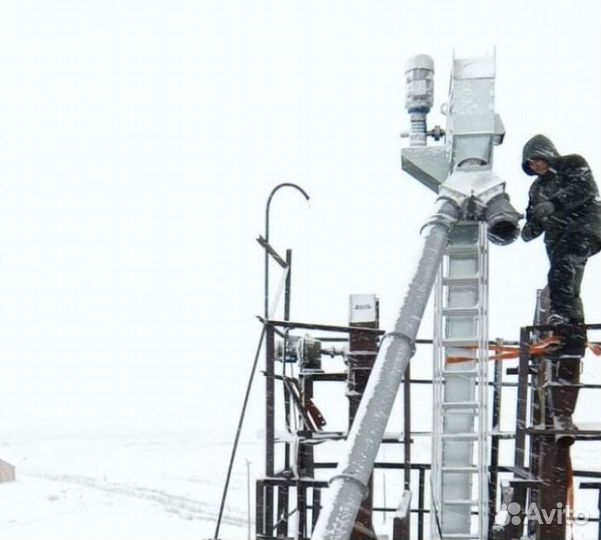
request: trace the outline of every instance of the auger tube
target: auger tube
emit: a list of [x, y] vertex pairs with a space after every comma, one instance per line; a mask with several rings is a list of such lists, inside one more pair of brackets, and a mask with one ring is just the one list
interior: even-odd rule
[[393, 331], [383, 336], [380, 348], [361, 403], [346, 442], [346, 449], [335, 473], [330, 480], [330, 484], [323, 507], [311, 538], [315, 540], [349, 540], [358, 510], [367, 490], [368, 483], [393, 405], [406, 368], [415, 351], [415, 339], [451, 232], [460, 217], [460, 208], [453, 200], [439, 197], [435, 213], [422, 228], [421, 236], [423, 244], [419, 260], [408, 287]]

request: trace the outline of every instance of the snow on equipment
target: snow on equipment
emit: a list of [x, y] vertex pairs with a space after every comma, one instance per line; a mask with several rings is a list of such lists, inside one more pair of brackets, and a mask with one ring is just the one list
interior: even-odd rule
[[[348, 326], [298, 322], [290, 318], [292, 254], [288, 249], [284, 258], [269, 243], [267, 214], [265, 239], [258, 239], [265, 252], [265, 307], [268, 303], [268, 261], [272, 259], [283, 268], [284, 320], [274, 319], [274, 310], [260, 319], [263, 326], [245, 400], [245, 407], [263, 340], [265, 357], [265, 474], [256, 481], [255, 540], [384, 540], [521, 540], [562, 540], [579, 515], [576, 488], [598, 490], [601, 502], [601, 482], [576, 482], [577, 478], [601, 479], [601, 471], [572, 469], [570, 452], [574, 441], [601, 440], [600, 429], [577, 429], [571, 421], [579, 391], [601, 388], [579, 381], [587, 331], [601, 331], [601, 324], [555, 326], [541, 325], [546, 319], [545, 295], [538, 291], [534, 325], [521, 328], [519, 341], [488, 340], [489, 242], [504, 246], [518, 238], [520, 214], [510, 205], [504, 182], [493, 173], [493, 149], [503, 142], [505, 129], [494, 109], [495, 58], [454, 58], [445, 125], [428, 129], [427, 118], [433, 104], [434, 61], [424, 54], [411, 58], [406, 69], [406, 107], [410, 118], [409, 145], [401, 153], [403, 169], [438, 195], [431, 218], [422, 226], [419, 256], [392, 330], [379, 329], [379, 299], [373, 294], [350, 295]], [[432, 346], [433, 362], [431, 378], [412, 378], [409, 361], [418, 346]], [[416, 339], [432, 289], [434, 293], [434, 339]], [[327, 408], [333, 394], [318, 392], [323, 386], [342, 381], [349, 407]], [[430, 442], [431, 458], [412, 460], [412, 444]], [[237, 432], [215, 535], [216, 540], [244, 411]], [[417, 413], [422, 428], [425, 416], [433, 418], [431, 431], [412, 430]], [[379, 535], [389, 514], [393, 514], [392, 535]], [[431, 390], [431, 408], [424, 410], [423, 389]], [[513, 452], [502, 452], [502, 440], [511, 443]], [[598, 343], [587, 343], [593, 354], [601, 353]], [[502, 401], [516, 406], [501, 415]], [[385, 431], [394, 425], [403, 427], [401, 432]], [[396, 396], [402, 385], [402, 408]], [[508, 432], [500, 429], [509, 420]], [[388, 504], [391, 492], [395, 507]], [[385, 522], [374, 519], [378, 512]]]
[[[330, 483], [329, 493], [312, 536], [315, 540], [346, 540], [350, 537], [357, 509], [367, 489], [367, 483], [394, 400], [408, 362], [415, 350], [414, 344], [423, 313], [443, 259], [448, 263], [440, 276], [437, 297], [445, 297], [445, 307], [439, 302], [438, 334], [435, 338], [436, 356], [439, 360], [434, 382], [434, 433], [435, 449], [432, 465], [432, 485], [435, 527], [443, 537], [466, 538], [483, 538], [489, 533], [486, 519], [487, 495], [486, 377], [483, 367], [487, 362], [487, 248], [485, 231], [493, 242], [506, 245], [517, 238], [519, 214], [511, 207], [502, 182], [492, 171], [494, 145], [502, 141], [502, 131], [494, 111], [494, 57], [455, 59], [447, 113], [446, 144], [431, 149], [424, 145], [427, 137], [426, 115], [431, 105], [433, 61], [423, 54], [411, 59], [407, 68], [407, 108], [411, 116], [411, 147], [402, 151], [403, 168], [439, 195], [436, 212], [423, 228], [423, 250], [404, 299], [394, 331], [387, 335], [381, 346], [363, 399], [348, 439], [347, 451]], [[445, 358], [464, 346], [477, 347], [473, 362], [447, 372]], [[478, 505], [478, 526], [474, 533], [471, 516], [473, 505]], [[477, 497], [472, 499], [472, 483], [478, 484]]]

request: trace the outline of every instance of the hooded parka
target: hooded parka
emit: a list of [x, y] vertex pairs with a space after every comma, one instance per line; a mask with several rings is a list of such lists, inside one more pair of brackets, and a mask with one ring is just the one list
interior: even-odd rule
[[[531, 138], [523, 147], [522, 168], [529, 175], [536, 175], [531, 169], [528, 160], [533, 159], [543, 159], [551, 166], [547, 174], [537, 177], [530, 189], [528, 206], [526, 213], [525, 235], [533, 239], [544, 232], [547, 250], [550, 255], [565, 237], [575, 236], [588, 246], [589, 256], [601, 250], [601, 203], [597, 186], [587, 162], [582, 156], [576, 154], [561, 156], [548, 138], [540, 134]], [[554, 206], [554, 212], [543, 222], [536, 218], [533, 211], [536, 205], [549, 200]]]
[[544, 233], [544, 239], [550, 262], [548, 281], [552, 316], [557, 320], [581, 325], [584, 321], [584, 313], [579, 291], [586, 263], [589, 257], [601, 250], [601, 202], [596, 184], [586, 160], [580, 155], [561, 156], [551, 141], [543, 135], [536, 135], [527, 142], [523, 149], [522, 168], [529, 175], [537, 174], [530, 168], [529, 160], [541, 159], [549, 163], [548, 171], [535, 179], [530, 189], [528, 207], [526, 211], [526, 223], [522, 230], [522, 239], [529, 241]]

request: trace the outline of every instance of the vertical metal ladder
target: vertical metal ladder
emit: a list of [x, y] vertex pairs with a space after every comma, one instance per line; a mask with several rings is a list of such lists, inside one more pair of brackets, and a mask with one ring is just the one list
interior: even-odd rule
[[488, 485], [487, 470], [488, 456], [487, 409], [488, 387], [488, 244], [485, 223], [463, 222], [455, 227], [442, 262], [435, 291], [435, 316], [433, 390], [434, 394], [432, 476], [432, 538], [486, 540], [488, 532]]

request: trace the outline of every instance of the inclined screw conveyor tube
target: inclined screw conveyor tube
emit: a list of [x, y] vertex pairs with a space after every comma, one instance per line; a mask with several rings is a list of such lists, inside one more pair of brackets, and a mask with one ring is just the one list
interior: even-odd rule
[[415, 351], [415, 340], [439, 267], [451, 230], [460, 217], [460, 208], [454, 201], [441, 197], [437, 202], [436, 212], [422, 228], [422, 249], [418, 264], [410, 282], [393, 331], [384, 336], [363, 398], [347, 440], [348, 448], [330, 482], [327, 498], [312, 535], [312, 540], [348, 540], [353, 528], [357, 511], [366, 493], [369, 479], [394, 401], [408, 363]]

